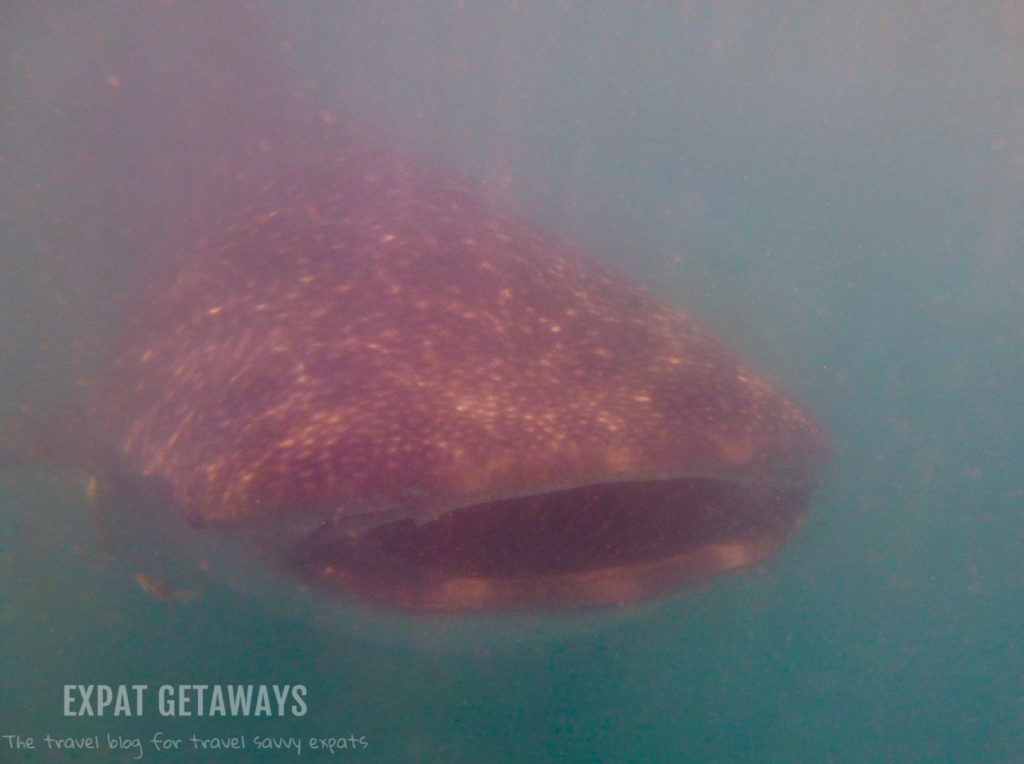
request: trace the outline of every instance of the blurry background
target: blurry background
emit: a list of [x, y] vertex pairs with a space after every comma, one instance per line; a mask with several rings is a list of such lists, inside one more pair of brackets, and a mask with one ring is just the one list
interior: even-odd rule
[[[265, 612], [216, 589], [189, 605], [168, 605], [143, 592], [95, 538], [81, 471], [45, 463], [0, 474], [0, 734], [227, 734], [365, 735], [364, 760], [481, 761], [1024, 761], [1024, 484], [1024, 3], [330, 3], [296, 2], [262, 9], [293, 78], [325, 108], [352, 118], [410, 153], [465, 171], [509, 204], [582, 244], [693, 313], [821, 416], [833, 431], [837, 451], [828, 484], [794, 543], [766, 565], [663, 604], [635, 621], [556, 642], [449, 652], [371, 645]], [[109, 334], [113, 305], [134, 285], [129, 253], [55, 245], [33, 203], [55, 154], [47, 136], [83, 49], [94, 43], [110, 6], [78, 38], [27, 3], [9, 3], [0, 10], [0, 409], [76, 400], [93, 345]], [[301, 720], [64, 720], [60, 714], [63, 683], [302, 682], [310, 686], [309, 715]]]

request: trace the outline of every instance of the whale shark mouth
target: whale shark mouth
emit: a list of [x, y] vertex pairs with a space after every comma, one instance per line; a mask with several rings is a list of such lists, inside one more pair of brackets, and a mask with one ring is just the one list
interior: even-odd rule
[[322, 591], [343, 591], [359, 601], [398, 610], [441, 613], [517, 610], [546, 610], [629, 605], [662, 596], [697, 581], [762, 560], [776, 552], [797, 528], [812, 493], [803, 481], [772, 480], [751, 485], [718, 478], [687, 478], [600, 483], [473, 504], [455, 509], [424, 522], [409, 517], [354, 531], [327, 525], [303, 540], [292, 553], [291, 564], [299, 575]]

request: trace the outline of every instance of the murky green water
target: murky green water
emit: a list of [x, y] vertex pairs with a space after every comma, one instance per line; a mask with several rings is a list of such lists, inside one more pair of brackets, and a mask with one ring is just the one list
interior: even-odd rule
[[[97, 538], [85, 490], [89, 473], [46, 463], [0, 474], [0, 734], [34, 738], [36, 750], [12, 750], [13, 738], [0, 737], [0, 761], [134, 760], [134, 750], [106, 751], [107, 736], [141, 740], [143, 760], [180, 761], [150, 738], [246, 739], [246, 752], [209, 751], [193, 760], [291, 761], [291, 752], [255, 751], [256, 739], [300, 739], [303, 760], [424, 761], [1014, 761], [1024, 759], [1024, 582], [1021, 466], [1024, 462], [1024, 111], [1024, 13], [1012, 6], [898, 4], [733, 6], [601, 4], [411, 7], [301, 4], [267, 12], [295, 36], [295, 76], [315, 78], [326, 103], [361, 114], [407, 148], [460, 165], [539, 218], [569, 233], [698, 315], [821, 415], [833, 432], [837, 451], [828, 484], [797, 539], [769, 564], [680, 597], [627, 622], [547, 642], [448, 650], [385, 646], [312, 625], [213, 585], [194, 601], [172, 605], [148, 594]], [[0, 359], [4, 406], [75, 397], [75, 347], [104, 325], [104, 263], [78, 264], [33, 248], [32, 225], [1, 216]], [[227, 718], [161, 716], [156, 688], [195, 684], [305, 685], [305, 716]], [[5, 159], [4, 199], [24, 194], [45, 147], [32, 135], [48, 83], [27, 87], [8, 76], [2, 83]], [[147, 684], [152, 702], [142, 717], [65, 718], [62, 695], [65, 684]], [[29, 39], [19, 15], [0, 10], [0, 27], [17, 55], [41, 55], [61, 41]], [[45, 736], [100, 739], [103, 751], [66, 754], [46, 749]], [[309, 739], [349, 739], [344, 750], [312, 751]]]

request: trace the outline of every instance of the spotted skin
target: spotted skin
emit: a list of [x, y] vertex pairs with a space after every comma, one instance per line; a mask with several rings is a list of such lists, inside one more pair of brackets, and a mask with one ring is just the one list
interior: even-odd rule
[[817, 449], [824, 436], [809, 415], [678, 311], [549, 234], [504, 210], [452, 173], [438, 175], [379, 147], [355, 144], [316, 166], [299, 167], [243, 189], [243, 202], [220, 215], [216, 232], [196, 245], [172, 284], [158, 293], [134, 323], [94, 410], [132, 468], [169, 484], [179, 505], [195, 520], [232, 524], [256, 515], [286, 518], [305, 512], [339, 516], [398, 505], [428, 517], [468, 503], [601, 481], [679, 474], [728, 474]]

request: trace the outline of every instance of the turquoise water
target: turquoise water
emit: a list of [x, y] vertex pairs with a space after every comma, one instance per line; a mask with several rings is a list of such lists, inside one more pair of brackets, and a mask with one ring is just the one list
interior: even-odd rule
[[[819, 414], [834, 433], [835, 458], [827, 484], [797, 539], [767, 564], [684, 595], [622, 623], [553, 641], [450, 650], [385, 646], [292, 619], [213, 584], [192, 602], [171, 605], [145, 592], [95, 535], [82, 470], [44, 463], [0, 474], [0, 735], [137, 737], [147, 760], [177, 760], [153, 749], [149, 737], [296, 737], [305, 741], [301, 759], [388, 761], [1024, 761], [1024, 534], [1022, 530], [1024, 417], [1024, 14], [1011, 6], [872, 4], [733, 6], [570, 4], [530, 8], [306, 5], [266, 13], [292, 36], [293, 77], [315, 82], [325, 105], [359, 115], [405, 149], [464, 168], [514, 205], [588, 246], [696, 315]], [[4, 406], [75, 397], [76, 348], [102, 327], [113, 263], [34, 249], [31, 226], [3, 215], [0, 358]], [[83, 684], [304, 684], [308, 689], [306, 716], [247, 720], [161, 717], [86, 719], [63, 717], [62, 685]], [[5, 200], [19, 196], [45, 147], [32, 130], [49, 80], [27, 89], [6, 79], [0, 102], [11, 131], [5, 139]], [[14, 14], [0, 17], [8, 51], [61, 61], [62, 41], [32, 38]], [[308, 739], [352, 736], [369, 744], [328, 757], [309, 750]], [[11, 752], [0, 737], [0, 760], [63, 760], [46, 750]], [[295, 755], [250, 750], [238, 760], [292, 760]], [[67, 758], [132, 761], [130, 751]]]

